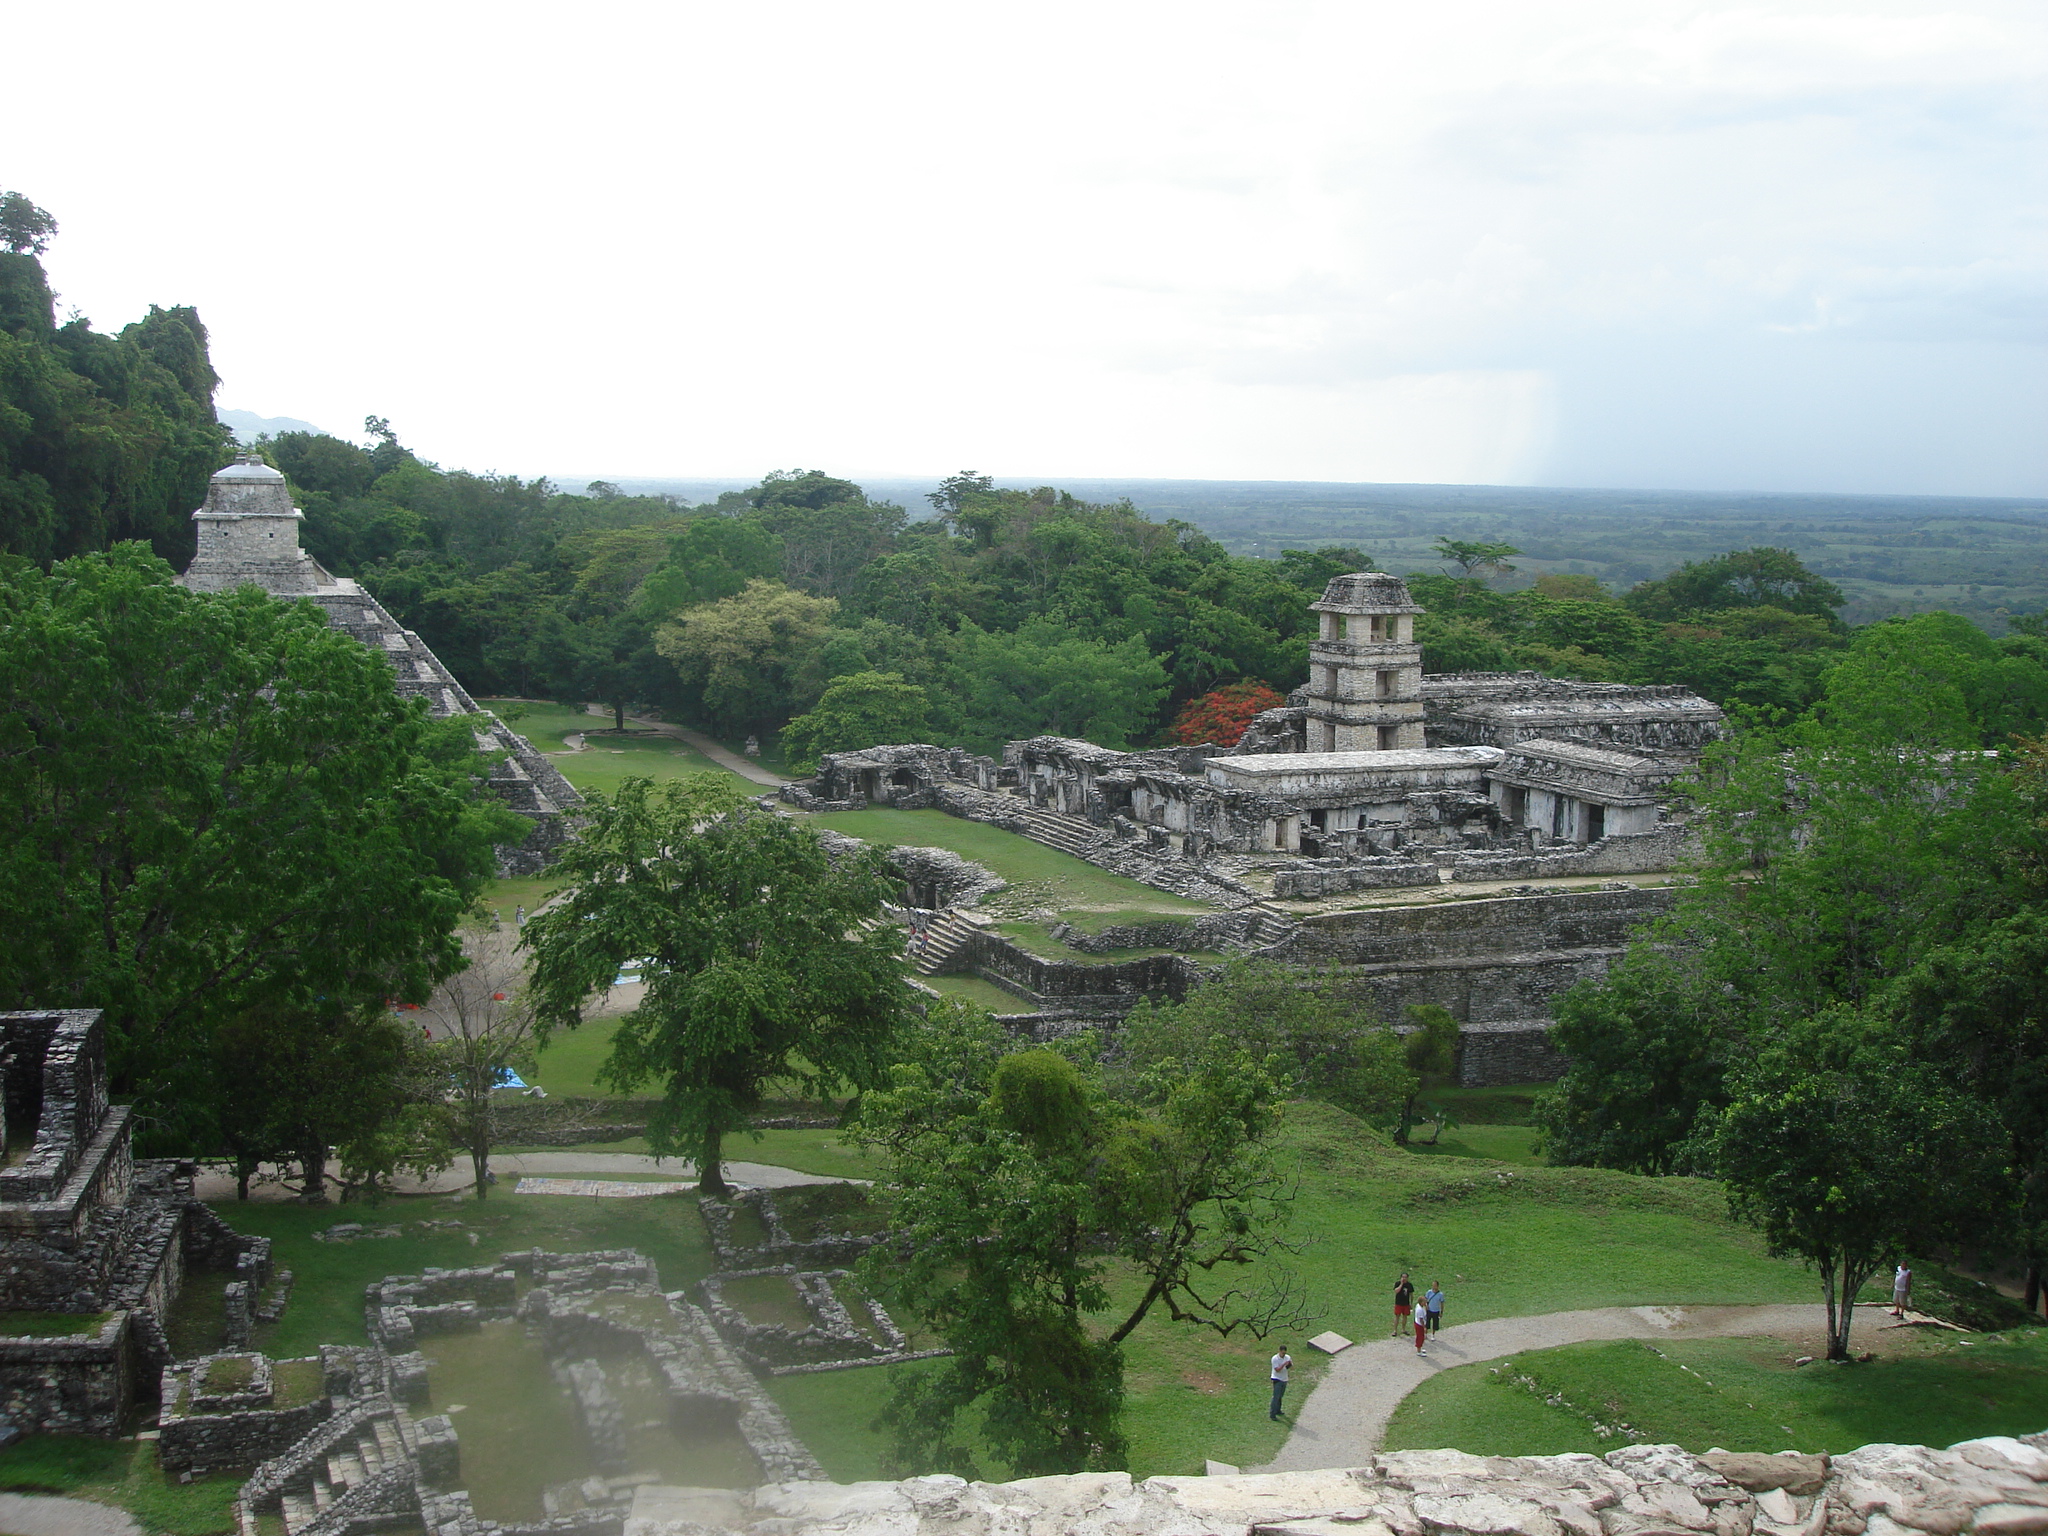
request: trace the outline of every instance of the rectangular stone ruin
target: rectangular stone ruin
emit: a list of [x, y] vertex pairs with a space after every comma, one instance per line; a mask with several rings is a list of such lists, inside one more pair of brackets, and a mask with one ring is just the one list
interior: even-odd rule
[[[506, 1255], [496, 1264], [387, 1277], [366, 1290], [366, 1321], [375, 1344], [365, 1348], [326, 1347], [319, 1358], [329, 1414], [260, 1466], [241, 1491], [238, 1508], [244, 1536], [256, 1536], [268, 1518], [281, 1522], [286, 1536], [365, 1536], [372, 1530], [423, 1525], [438, 1536], [617, 1536], [636, 1487], [651, 1480], [628, 1466], [627, 1430], [617, 1387], [622, 1372], [650, 1372], [679, 1431], [722, 1427], [739, 1433], [766, 1481], [816, 1480], [824, 1474], [776, 1406], [701, 1311], [681, 1293], [664, 1294], [653, 1262], [631, 1249], [560, 1255], [537, 1250]], [[462, 1487], [460, 1441], [448, 1416], [416, 1414], [430, 1399], [429, 1363], [408, 1345], [418, 1338], [515, 1316], [543, 1339], [555, 1371], [587, 1435], [599, 1474], [546, 1496], [542, 1515], [530, 1523], [509, 1523], [480, 1518]]]
[[[19, 1429], [116, 1434], [135, 1399], [153, 1388], [172, 1355], [162, 1321], [180, 1292], [188, 1266], [232, 1273], [250, 1299], [270, 1280], [270, 1242], [235, 1232], [194, 1197], [191, 1164], [133, 1161], [130, 1110], [109, 1103], [103, 1020], [99, 1010], [37, 1010], [0, 1014], [0, 1113], [7, 1156], [0, 1168], [0, 1311], [52, 1314], [38, 1335], [0, 1338], [0, 1415]], [[59, 1336], [66, 1317], [81, 1318], [80, 1332]]]

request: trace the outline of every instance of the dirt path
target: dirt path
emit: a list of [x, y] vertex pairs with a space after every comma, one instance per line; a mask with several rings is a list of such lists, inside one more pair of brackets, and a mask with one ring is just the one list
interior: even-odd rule
[[[632, 727], [680, 739], [720, 766], [754, 783], [777, 788], [792, 781], [728, 749], [703, 733], [680, 725], [629, 715], [627, 719]], [[610, 712], [596, 706], [586, 706], [589, 713], [610, 718]]]
[[1819, 1303], [1744, 1306], [1609, 1308], [1495, 1319], [1444, 1328], [1429, 1342], [1427, 1357], [1417, 1357], [1411, 1337], [1365, 1340], [1335, 1356], [1328, 1372], [1296, 1410], [1293, 1431], [1273, 1462], [1247, 1471], [1290, 1471], [1353, 1467], [1364, 1464], [1378, 1447], [1394, 1410], [1405, 1397], [1439, 1371], [1532, 1350], [1598, 1340], [1756, 1336], [1820, 1336], [1826, 1312]]

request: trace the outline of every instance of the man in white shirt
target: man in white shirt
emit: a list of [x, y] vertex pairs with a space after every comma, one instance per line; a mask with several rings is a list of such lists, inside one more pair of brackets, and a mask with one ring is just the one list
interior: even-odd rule
[[1272, 1421], [1280, 1421], [1282, 1417], [1282, 1403], [1291, 1370], [1292, 1360], [1284, 1345], [1271, 1358], [1271, 1372], [1272, 1394], [1269, 1416]]

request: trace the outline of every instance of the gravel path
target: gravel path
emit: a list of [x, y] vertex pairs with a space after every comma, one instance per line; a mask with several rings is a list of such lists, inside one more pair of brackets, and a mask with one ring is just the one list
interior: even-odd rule
[[[624, 1175], [656, 1174], [679, 1180], [695, 1180], [695, 1168], [688, 1160], [657, 1160], [650, 1155], [630, 1153], [531, 1152], [492, 1154], [491, 1163], [502, 1191], [509, 1193], [520, 1176], [555, 1175], [614, 1178]], [[729, 1159], [723, 1164], [727, 1180], [733, 1184], [770, 1188], [842, 1182], [870, 1182], [807, 1174], [790, 1168]], [[427, 1182], [402, 1176], [395, 1181], [401, 1193], [454, 1193], [472, 1187], [471, 1167], [467, 1156], [459, 1156], [452, 1166]], [[231, 1199], [236, 1189], [230, 1174], [206, 1169], [197, 1180], [197, 1194], [204, 1200]], [[290, 1200], [294, 1195], [277, 1183], [252, 1186], [252, 1200]], [[31, 1536], [10, 1531], [9, 1536]]]
[[1596, 1340], [1817, 1334], [1824, 1328], [1825, 1308], [1817, 1303], [1743, 1306], [1608, 1308], [1496, 1319], [1443, 1328], [1429, 1343], [1427, 1357], [1417, 1357], [1411, 1335], [1362, 1341], [1333, 1358], [1328, 1372], [1295, 1411], [1294, 1427], [1279, 1455], [1268, 1465], [1250, 1471], [1297, 1471], [1360, 1466], [1376, 1451], [1396, 1405], [1438, 1371], [1539, 1349]]
[[142, 1528], [127, 1511], [90, 1501], [52, 1496], [0, 1493], [0, 1531], [12, 1536], [143, 1536]]

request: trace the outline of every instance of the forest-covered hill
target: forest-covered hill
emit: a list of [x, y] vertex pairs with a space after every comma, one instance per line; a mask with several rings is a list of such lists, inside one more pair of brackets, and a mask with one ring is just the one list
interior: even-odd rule
[[[1337, 544], [1371, 549], [1389, 571], [1442, 570], [1431, 549], [1438, 536], [1514, 543], [1522, 586], [1543, 573], [1589, 573], [1616, 590], [1664, 575], [1682, 563], [1757, 544], [1787, 548], [1844, 590], [1848, 623], [1934, 610], [1962, 613], [1995, 635], [2005, 632], [2006, 616], [2048, 608], [2048, 499], [1690, 492], [1650, 490], [1351, 483], [1065, 479], [1064, 489], [1098, 503], [1128, 500], [1151, 518], [1187, 520], [1234, 553], [1270, 557], [1285, 549]], [[705, 501], [745, 485], [741, 480], [621, 480], [627, 491]], [[871, 495], [916, 506], [937, 481], [872, 478], [863, 482]], [[998, 484], [1021, 488], [1037, 483], [998, 477]]]

